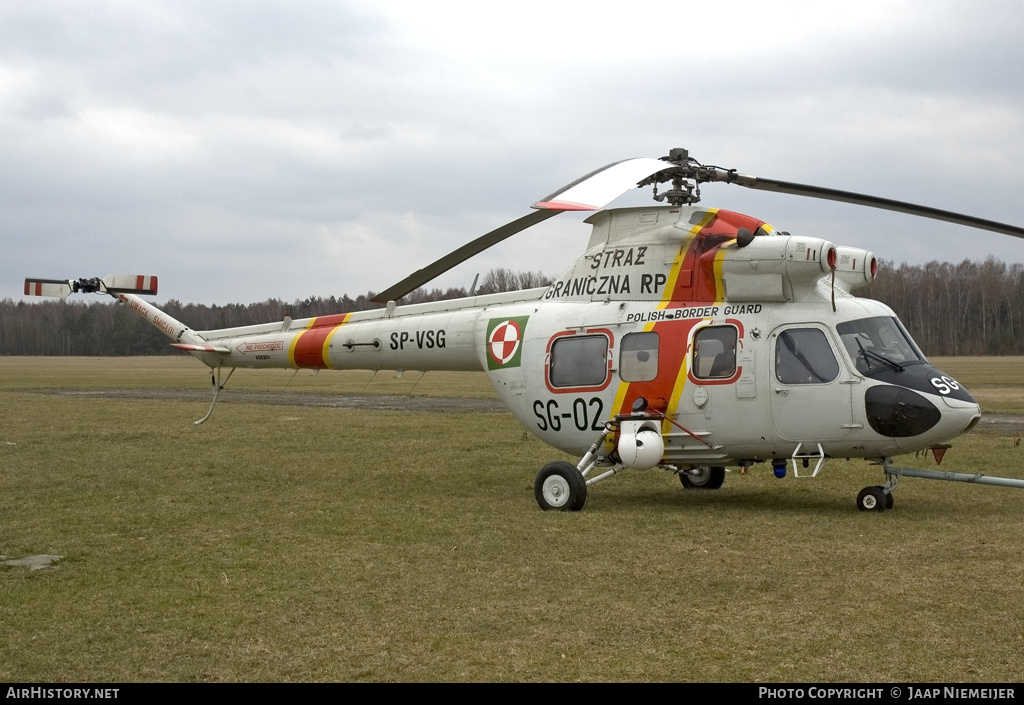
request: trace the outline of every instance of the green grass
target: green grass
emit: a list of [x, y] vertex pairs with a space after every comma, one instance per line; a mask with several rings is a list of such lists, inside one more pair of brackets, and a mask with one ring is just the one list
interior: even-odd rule
[[[47, 371], [51, 361], [0, 360], [0, 555], [61, 554], [64, 560], [47, 570], [0, 567], [0, 681], [405, 681], [409, 680], [922, 681], [1018, 681], [1024, 666], [1024, 491], [905, 479], [897, 490], [895, 511], [880, 514], [855, 511], [856, 491], [882, 480], [878, 467], [832, 460], [818, 479], [776, 479], [760, 465], [744, 476], [732, 472], [719, 492], [682, 491], [676, 479], [661, 471], [629, 472], [592, 488], [587, 509], [579, 514], [541, 513], [533, 498], [532, 481], [539, 466], [561, 456], [532, 437], [508, 414], [372, 413], [339, 409], [223, 404], [207, 425], [191, 425], [206, 407], [192, 402], [70, 398], [22, 393], [33, 387], [81, 386], [114, 387], [205, 384], [201, 368], [144, 360], [65, 361], [60, 376]], [[1024, 477], [1024, 449], [999, 434], [970, 434], [951, 449], [941, 469]], [[249, 373], [253, 387], [277, 388], [278, 374]], [[310, 386], [353, 384], [323, 372]], [[460, 392], [467, 396], [491, 394], [471, 378]], [[967, 375], [943, 367], [970, 386]]]
[[[161, 388], [203, 390], [210, 389], [210, 374], [208, 369], [189, 356], [175, 357], [0, 357], [0, 390], [60, 389], [138, 389]], [[324, 371], [318, 374], [309, 371], [237, 369], [225, 386], [235, 390], [286, 391], [325, 394], [340, 393], [489, 398], [498, 398], [484, 373], [408, 372], [399, 377], [392, 371]]]
[[1012, 414], [1024, 414], [1024, 357], [944, 357], [930, 359], [933, 364], [965, 385], [981, 406], [984, 413]]

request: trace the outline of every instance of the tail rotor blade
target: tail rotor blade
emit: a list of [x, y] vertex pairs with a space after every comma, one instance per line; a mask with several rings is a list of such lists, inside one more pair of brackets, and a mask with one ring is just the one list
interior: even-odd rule
[[73, 292], [72, 283], [66, 280], [58, 280], [35, 278], [26, 278], [25, 282], [24, 295], [29, 296], [40, 296], [66, 298]]
[[156, 295], [158, 287], [158, 276], [113, 274], [106, 276], [102, 280], [106, 292], [113, 294], [126, 293], [149, 295]]
[[102, 278], [83, 278], [75, 280], [59, 280], [35, 278], [26, 278], [24, 294], [33, 296], [66, 297], [73, 293], [105, 293], [115, 296], [119, 294], [134, 294], [153, 295], [157, 294], [158, 280], [157, 276], [113, 274]]

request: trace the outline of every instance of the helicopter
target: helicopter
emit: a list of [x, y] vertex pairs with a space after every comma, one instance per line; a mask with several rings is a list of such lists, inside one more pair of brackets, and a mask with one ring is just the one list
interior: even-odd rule
[[[215, 330], [194, 331], [139, 296], [157, 292], [157, 277], [128, 275], [73, 280], [25, 279], [25, 295], [66, 296], [76, 292], [109, 294], [167, 335], [174, 345], [211, 368], [212, 403], [197, 425], [210, 418], [224, 385], [237, 368], [485, 371], [503, 403], [538, 439], [581, 460], [548, 462], [535, 477], [534, 495], [542, 510], [583, 510], [591, 487], [623, 471], [659, 468], [676, 475], [685, 489], [716, 490], [723, 485], [727, 468], [769, 463], [776, 476], [818, 477], [830, 458], [862, 458], [881, 467], [884, 481], [861, 489], [855, 504], [861, 511], [885, 511], [893, 507], [893, 493], [901, 476], [1022, 487], [1024, 480], [897, 467], [893, 456], [931, 449], [938, 463], [954, 438], [972, 429], [981, 418], [979, 405], [961, 383], [930, 364], [896, 314], [880, 301], [854, 296], [878, 276], [878, 260], [872, 251], [781, 231], [754, 217], [699, 205], [701, 184], [716, 183], [863, 205], [1024, 237], [1022, 228], [929, 207], [845, 191], [756, 177], [699, 162], [678, 147], [662, 158], [632, 158], [600, 168], [534, 203], [531, 212], [462, 246], [375, 296], [380, 309]], [[566, 211], [594, 211], [586, 251], [548, 287], [397, 306], [399, 299], [470, 257], [535, 224]], [[653, 186], [654, 206], [602, 209], [630, 189]]]

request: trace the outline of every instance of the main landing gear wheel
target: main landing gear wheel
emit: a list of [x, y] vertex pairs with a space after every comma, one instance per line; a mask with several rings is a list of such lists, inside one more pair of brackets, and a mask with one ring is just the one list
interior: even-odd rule
[[858, 495], [857, 500], [857, 506], [860, 511], [884, 511], [892, 508], [893, 504], [892, 494], [885, 492], [883, 487], [879, 486], [873, 486], [862, 489]]
[[714, 467], [703, 466], [695, 468], [696, 474], [680, 472], [679, 477], [682, 486], [687, 489], [702, 489], [713, 490], [721, 488], [724, 482], [725, 476], [725, 468], [718, 466]]
[[578, 469], [573, 465], [565, 461], [555, 461], [548, 464], [539, 472], [535, 481], [535, 497], [540, 507], [545, 510], [578, 511], [582, 510], [587, 500], [587, 488], [586, 481]]

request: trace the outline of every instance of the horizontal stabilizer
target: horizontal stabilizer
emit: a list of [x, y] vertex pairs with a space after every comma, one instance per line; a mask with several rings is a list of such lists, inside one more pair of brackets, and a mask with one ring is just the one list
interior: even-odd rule
[[115, 296], [119, 294], [138, 294], [153, 295], [157, 293], [158, 280], [157, 276], [114, 274], [101, 278], [85, 278], [74, 280], [58, 280], [34, 278], [26, 278], [24, 294], [33, 296], [66, 297], [73, 293], [107, 293]]
[[190, 344], [172, 343], [172, 347], [189, 352], [208, 352], [226, 354], [230, 354], [230, 349], [222, 346], [217, 346]]

